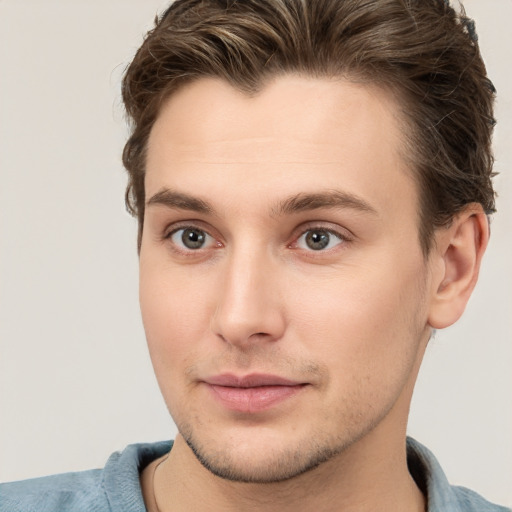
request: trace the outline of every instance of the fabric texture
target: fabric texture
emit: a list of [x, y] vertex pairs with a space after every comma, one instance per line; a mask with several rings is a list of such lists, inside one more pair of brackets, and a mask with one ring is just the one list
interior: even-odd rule
[[[116, 452], [110, 456], [104, 468], [80, 472], [68, 473], [10, 483], [0, 484], [0, 512], [146, 512], [141, 490], [139, 478], [140, 473], [148, 464], [171, 450], [173, 441], [163, 441], [158, 443], [130, 445], [121, 452]], [[407, 438], [408, 463], [410, 471], [418, 485], [427, 497], [428, 512], [512, 512], [511, 509], [492, 504], [471, 490], [461, 487], [451, 486], [435, 457], [429, 450], [413, 439]]]

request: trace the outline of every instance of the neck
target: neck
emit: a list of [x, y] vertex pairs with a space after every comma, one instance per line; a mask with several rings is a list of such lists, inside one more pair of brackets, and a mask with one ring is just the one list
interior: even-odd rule
[[[179, 512], [220, 511], [263, 511], [297, 512], [314, 510], [323, 511], [365, 512], [370, 511], [423, 512], [425, 508], [424, 498], [407, 470], [405, 434], [401, 441], [384, 443], [372, 432], [341, 454], [311, 471], [287, 481], [267, 484], [250, 484], [226, 481], [212, 474], [199, 463], [181, 436], [177, 437], [173, 448], [168, 458], [161, 461], [152, 483], [156, 501], [151, 508], [163, 512], [170, 510]], [[376, 449], [376, 445], [384, 448]]]

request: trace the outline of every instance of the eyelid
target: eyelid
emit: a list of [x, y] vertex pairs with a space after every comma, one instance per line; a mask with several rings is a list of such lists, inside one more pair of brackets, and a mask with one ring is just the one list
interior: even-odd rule
[[213, 238], [218, 238], [218, 236], [212, 234], [212, 230], [205, 226], [203, 221], [193, 219], [191, 220], [176, 221], [167, 225], [163, 231], [162, 238], [167, 239], [175, 233], [180, 230], [185, 229], [196, 229], [204, 232]]
[[[174, 247], [175, 246], [179, 251], [186, 252], [192, 252], [196, 253], [202, 251], [207, 250], [211, 248], [215, 245], [215, 239], [210, 235], [204, 231], [196, 228], [180, 228], [170, 233], [169, 237], [168, 237]], [[197, 247], [187, 247], [187, 245], [183, 239], [184, 234], [187, 230], [199, 232], [204, 235], [203, 244]], [[181, 231], [181, 239], [178, 238]], [[175, 240], [175, 235], [177, 237]]]
[[[174, 252], [183, 255], [191, 256], [200, 254], [204, 251], [221, 247], [224, 245], [219, 240], [219, 236], [213, 235], [210, 229], [204, 227], [203, 222], [195, 220], [187, 220], [185, 221], [180, 221], [172, 223], [166, 227], [161, 237], [163, 242], [168, 242]], [[179, 245], [172, 241], [172, 237], [178, 232], [188, 229], [198, 230], [204, 232], [212, 241], [205, 246], [197, 249], [192, 249]]]
[[[298, 234], [293, 237], [293, 242], [288, 246], [290, 247], [319, 255], [322, 253], [328, 253], [333, 250], [335, 250], [337, 246], [341, 244], [344, 246], [348, 243], [352, 242], [356, 237], [347, 228], [343, 228], [339, 226], [334, 227], [331, 223], [316, 222], [312, 221], [302, 225], [298, 229]], [[304, 249], [297, 246], [299, 239], [310, 231], [322, 231], [336, 237], [340, 240], [340, 244], [336, 244], [336, 247], [329, 249], [316, 251], [312, 249]]]
[[300, 225], [296, 230], [297, 235], [294, 235], [296, 239], [308, 232], [316, 230], [328, 232], [345, 240], [352, 240], [356, 237], [350, 230], [344, 227], [334, 224], [330, 222], [320, 221], [310, 221]]
[[[298, 240], [308, 232], [316, 230], [326, 232], [336, 237], [340, 240], [340, 244], [344, 246], [353, 241], [356, 237], [349, 229], [326, 221], [309, 221], [302, 224], [295, 229], [296, 234], [292, 235], [292, 242], [287, 244], [288, 248], [296, 249], [318, 254], [323, 253], [328, 253], [336, 248], [322, 250], [304, 249], [297, 247]], [[213, 239], [215, 248], [225, 247], [220, 235], [209, 227], [205, 227], [205, 223], [197, 219], [189, 219], [174, 222], [167, 225], [161, 236], [162, 241], [169, 242], [171, 238], [176, 232], [186, 229], [198, 229]], [[173, 250], [182, 254], [196, 254], [213, 247], [208, 247], [196, 249], [181, 248], [174, 243], [171, 243]]]

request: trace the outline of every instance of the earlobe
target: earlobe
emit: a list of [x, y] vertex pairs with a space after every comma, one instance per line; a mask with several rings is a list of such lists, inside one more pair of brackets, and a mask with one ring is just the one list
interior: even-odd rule
[[456, 322], [462, 314], [477, 282], [481, 261], [489, 239], [489, 226], [488, 219], [480, 204], [471, 204], [456, 216], [450, 226], [439, 231], [436, 237], [437, 246], [434, 250], [435, 266], [439, 271], [434, 276], [429, 317], [429, 323], [432, 328], [439, 329], [447, 327]]

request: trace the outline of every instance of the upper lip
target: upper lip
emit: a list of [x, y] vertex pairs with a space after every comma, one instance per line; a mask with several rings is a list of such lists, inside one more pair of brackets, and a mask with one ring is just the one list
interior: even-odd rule
[[207, 384], [229, 387], [246, 388], [264, 386], [297, 386], [305, 383], [284, 378], [279, 376], [268, 374], [252, 374], [241, 376], [226, 373], [214, 376], [204, 379]]

